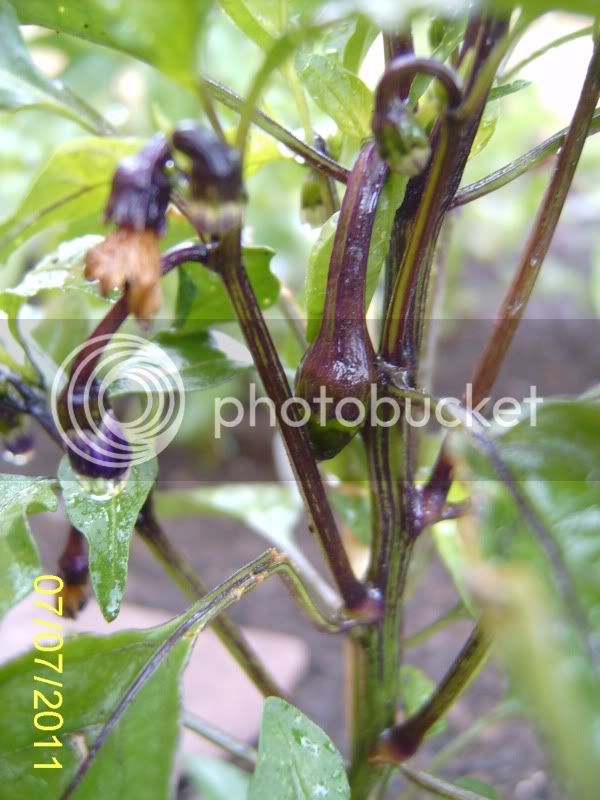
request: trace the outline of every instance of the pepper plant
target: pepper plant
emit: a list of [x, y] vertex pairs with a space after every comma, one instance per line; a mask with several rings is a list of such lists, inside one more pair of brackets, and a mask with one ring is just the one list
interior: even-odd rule
[[[207, 785], [206, 761], [188, 765], [201, 797], [291, 800], [433, 796], [468, 799], [498, 796], [490, 786], [439, 775], [456, 741], [426, 761], [422, 746], [439, 734], [445, 716], [491, 655], [510, 677], [510, 695], [489, 713], [489, 721], [517, 711], [529, 715], [548, 748], [561, 796], [589, 800], [596, 796], [600, 702], [597, 634], [600, 411], [596, 396], [549, 398], [507, 426], [478, 423], [472, 410], [491, 393], [531, 298], [561, 217], [587, 137], [600, 130], [600, 39], [593, 0], [462, 3], [289, 0], [170, 0], [0, 0], [0, 105], [16, 119], [68, 119], [69, 139], [57, 146], [0, 226], [0, 252], [3, 262], [0, 413], [6, 458], [22, 466], [35, 437], [47, 436], [59, 447], [56, 477], [5, 474], [0, 485], [1, 613], [29, 595], [42, 569], [26, 517], [64, 505], [69, 527], [63, 552], [56, 557], [61, 614], [75, 617], [88, 598], [88, 582], [107, 622], [117, 618], [126, 581], [131, 538], [138, 535], [189, 598], [189, 610], [157, 629], [67, 637], [62, 654], [60, 730], [52, 737], [61, 768], [32, 768], [41, 756], [32, 744], [30, 652], [0, 667], [0, 695], [6, 718], [0, 733], [0, 794], [8, 798], [168, 798], [175, 793], [177, 735], [184, 724], [223, 749], [216, 787]], [[125, 330], [147, 338], [149, 360], [175, 365], [188, 406], [209, 404], [217, 386], [253, 371], [271, 405], [311, 534], [319, 545], [327, 578], [320, 576], [296, 542], [279, 531], [266, 531], [274, 546], [214, 589], [204, 584], [172, 542], [160, 517], [188, 510], [211, 511], [211, 490], [156, 490], [159, 456], [138, 442], [116, 407], [136, 389], [98, 377]], [[541, 164], [548, 181], [488, 339], [474, 368], [468, 395], [450, 405], [434, 395], [430, 368], [439, 333], [437, 297], [446, 244], [459, 208], [493, 193]], [[283, 579], [307, 622], [346, 643], [348, 742], [336, 742], [290, 702], [227, 610], [276, 573]], [[499, 99], [523, 90], [519, 64], [507, 60], [539, 16], [559, 8], [583, 15], [581, 30], [545, 44], [528, 62], [570, 39], [592, 40], [591, 58], [581, 87], [572, 82], [575, 110], [568, 127], [474, 184], [464, 183], [467, 161], [483, 147], [494, 148], [487, 113]], [[188, 118], [174, 119], [157, 105], [148, 121], [123, 130], [115, 113], [91, 106], [66, 83], [51, 79], [31, 59], [31, 24], [40, 38], [67, 54], [111, 51], [149, 65], [166, 93], [184, 98]], [[265, 699], [258, 752], [184, 713], [179, 698], [181, 675], [197, 636], [209, 624]], [[271, 273], [272, 242], [253, 243], [247, 221], [254, 211], [253, 174], [277, 159], [286, 163], [295, 182], [272, 192], [296, 192], [305, 224], [318, 228], [297, 297]], [[457, 583], [458, 605], [412, 636], [405, 635], [407, 590], [418, 577], [414, 556], [424, 541], [434, 541]], [[411, 647], [457, 619], [468, 620], [472, 630], [437, 686], [406, 664]], [[224, 14], [252, 44], [256, 69], [217, 47], [210, 33]], [[214, 60], [230, 61], [246, 77], [243, 97], [210, 76]], [[425, 433], [411, 422], [415, 407], [432, 406], [452, 430]], [[368, 559], [361, 572], [345, 534], [359, 521]], [[383, 64], [372, 89], [363, 80], [365, 58], [376, 53]], [[270, 87], [286, 94], [283, 117], [271, 108]], [[284, 486], [266, 502], [296, 502], [296, 494]], [[282, 334], [272, 309], [278, 303], [293, 335]], [[69, 321], [65, 296], [86, 310]], [[233, 356], [222, 327], [239, 340]]]

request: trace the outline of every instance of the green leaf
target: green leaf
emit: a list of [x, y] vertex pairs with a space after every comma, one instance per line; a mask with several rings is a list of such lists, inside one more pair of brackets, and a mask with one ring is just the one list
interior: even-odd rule
[[520, 79], [514, 81], [496, 86], [492, 88], [489, 95], [488, 102], [494, 101], [521, 91], [531, 85], [531, 81]]
[[28, 108], [43, 108], [71, 119], [93, 132], [97, 132], [105, 127], [101, 118], [59, 82], [48, 79], [37, 69], [22, 38], [17, 18], [12, 7], [4, 0], [0, 0], [0, 109], [17, 111]]
[[261, 483], [244, 485], [236, 484], [225, 484], [188, 490], [157, 491], [155, 495], [157, 513], [162, 517], [178, 518], [183, 516], [214, 515], [234, 519], [254, 530], [273, 544], [286, 549], [293, 540], [293, 532], [300, 515], [301, 503], [297, 493], [290, 488], [274, 484]]
[[259, 743], [259, 752], [256, 770], [250, 782], [248, 800], [264, 800], [269, 797], [281, 800], [315, 800], [322, 797], [331, 800], [350, 800], [350, 790], [342, 758], [328, 736], [295, 707], [278, 698], [269, 698], [264, 703]]
[[338, 27], [348, 26], [352, 32], [347, 39], [343, 52], [343, 66], [352, 73], [358, 73], [363, 61], [367, 54], [369, 49], [379, 34], [377, 27], [370, 22], [367, 18], [361, 15], [357, 15], [356, 17], [350, 20], [341, 20]]
[[368, 545], [371, 540], [371, 524], [370, 499], [367, 493], [363, 494], [355, 490], [345, 491], [343, 485], [339, 487], [332, 487], [329, 494], [333, 507], [345, 525], [348, 526], [361, 544]]
[[[131, 683], [162, 643], [166, 641], [179, 623], [178, 619], [163, 626], [147, 630], [121, 632], [108, 636], [85, 635], [66, 639], [61, 651], [63, 667], [60, 675], [48, 666], [34, 664], [34, 658], [41, 658], [57, 665], [58, 653], [31, 652], [0, 668], [0, 703], [11, 710], [0, 729], [0, 770], [5, 797], [33, 800], [40, 797], [60, 798], [72, 778], [83, 756], [82, 749], [90, 745]], [[177, 644], [129, 707], [110, 735], [76, 794], [77, 800], [97, 800], [101, 797], [110, 798], [142, 797], [146, 800], [163, 800], [171, 794], [173, 765], [178, 736], [179, 690], [180, 677], [192, 642], [187, 636]], [[56, 733], [63, 744], [61, 748], [33, 747], [33, 741], [49, 741], [53, 734], [34, 730], [32, 725], [32, 688], [36, 685], [53, 703], [59, 700], [50, 687], [45, 692], [43, 684], [32, 684], [33, 674], [61, 683], [63, 725]], [[63, 769], [33, 769], [33, 763], [51, 762], [51, 756], [57, 756]], [[43, 719], [44, 724], [52, 724], [56, 717]]]
[[57, 500], [53, 491], [51, 481], [43, 478], [31, 478], [18, 475], [4, 474], [0, 481], [0, 618], [13, 606], [32, 591], [34, 579], [40, 574], [41, 565], [38, 550], [31, 536], [27, 518], [27, 513], [38, 513], [44, 511], [57, 511]]
[[4, 260], [10, 252], [36, 233], [56, 223], [65, 223], [88, 216], [104, 208], [114, 172], [119, 161], [140, 148], [140, 141], [133, 139], [116, 139], [91, 137], [68, 141], [57, 149], [43, 168], [33, 179], [29, 188], [21, 202], [11, 215], [0, 223], [0, 261]]
[[504, 567], [500, 570], [486, 569], [477, 584], [478, 598], [486, 614], [487, 624], [495, 640], [494, 652], [507, 668], [511, 679], [511, 684], [531, 719], [539, 730], [548, 752], [548, 761], [560, 777], [565, 790], [564, 795], [582, 800], [595, 800], [597, 796], [598, 753], [596, 734], [600, 721], [600, 682], [597, 667], [586, 655], [580, 639], [551, 596], [532, 573], [527, 574], [522, 568]]
[[150, 0], [87, 0], [84, 4], [78, 0], [63, 0], [52, 2], [45, 0], [14, 0], [14, 6], [22, 23], [39, 25], [58, 31], [71, 34], [131, 55], [154, 66], [185, 85], [193, 86], [195, 81], [196, 54], [199, 34], [207, 12], [211, 5], [210, 0], [170, 0], [167, 5]]
[[[406, 664], [401, 667], [401, 694], [405, 715], [406, 717], [410, 717], [420, 709], [430, 697], [435, 689], [435, 683], [420, 669], [411, 665]], [[427, 733], [427, 737], [432, 737], [444, 731], [447, 726], [445, 719], [439, 719], [431, 728]]]
[[196, 789], [202, 793], [203, 800], [246, 800], [247, 793], [250, 777], [247, 773], [221, 759], [213, 758], [207, 756], [189, 755], [185, 757], [185, 770]]
[[292, 18], [295, 22], [299, 19], [306, 21], [320, 4], [322, 0], [286, 0], [285, 4], [271, 0], [219, 0], [219, 5], [241, 31], [264, 51], [269, 51], [279, 36], [284, 33], [288, 25], [288, 21]]
[[362, 141], [371, 135], [371, 120], [373, 104], [372, 92], [361, 79], [337, 62], [335, 58], [317, 54], [307, 58], [300, 71], [300, 77], [306, 89], [320, 109], [331, 117], [342, 132], [349, 136]]
[[132, 466], [129, 477], [119, 491], [111, 493], [106, 485], [104, 494], [91, 494], [94, 489], [88, 481], [76, 475], [65, 456], [60, 464], [58, 475], [62, 489], [67, 516], [72, 524], [85, 535], [89, 546], [90, 576], [95, 593], [105, 619], [110, 622], [117, 616], [126, 583], [130, 543], [137, 517], [154, 483], [157, 472], [157, 464], [155, 460]]
[[219, 0], [219, 5], [242, 32], [262, 49], [266, 51], [272, 47], [277, 36], [282, 32], [279, 23], [279, 5], [268, 0]]
[[[366, 294], [366, 307], [368, 307], [373, 297], [387, 254], [396, 211], [403, 201], [407, 183], [407, 177], [389, 173], [380, 196], [372, 232], [367, 269]], [[306, 287], [307, 341], [312, 342], [318, 333], [324, 308], [329, 264], [332, 253], [338, 217], [336, 213], [325, 223], [311, 251], [307, 268]]]
[[469, 589], [466, 569], [468, 560], [468, 545], [463, 540], [458, 522], [450, 520], [438, 523], [432, 527], [432, 531], [437, 551], [453, 580], [456, 588], [466, 608], [475, 616], [475, 610], [471, 593]]
[[[187, 334], [174, 331], [162, 331], [150, 341], [148, 345], [159, 345], [176, 369], [186, 392], [201, 391], [224, 383], [252, 367], [252, 358], [244, 346], [232, 338], [222, 333], [202, 331]], [[123, 379], [111, 384], [110, 393], [111, 398], [139, 393], [147, 394], [147, 386], [142, 386], [136, 381], [129, 383], [126, 378], [127, 369], [126, 364], [120, 370], [126, 375]], [[172, 383], [164, 382], [157, 387], [157, 391], [172, 391]], [[135, 359], [143, 358], [143, 347], [140, 352], [136, 352]]]
[[469, 155], [469, 159], [473, 158], [483, 151], [490, 142], [494, 135], [497, 125], [498, 119], [498, 115], [486, 109], [480, 124]]
[[[598, 534], [600, 519], [600, 404], [592, 401], [548, 401], [537, 410], [536, 425], [532, 424], [533, 417], [524, 420], [496, 440], [500, 455], [511, 471], [524, 494], [558, 544], [582, 602], [589, 611], [591, 624], [595, 626], [598, 619], [596, 610], [600, 605], [600, 583], [597, 578], [600, 567], [600, 538]], [[512, 500], [485, 460], [468, 448], [469, 461], [478, 480], [475, 486], [476, 507], [482, 509], [484, 555], [536, 569], [548, 576], [548, 566], [536, 539], [522, 519]]]
[[[204, 328], [216, 323], [230, 321], [236, 317], [220, 277], [200, 265], [185, 265], [180, 270], [180, 283], [177, 301], [177, 325], [183, 331], [193, 331]], [[273, 305], [279, 297], [280, 283], [270, 270], [270, 264], [275, 252], [268, 247], [244, 247], [244, 259], [249, 278], [261, 308], [267, 308]]]
[[83, 273], [85, 257], [88, 251], [103, 239], [98, 236], [90, 235], [62, 243], [55, 252], [47, 256], [33, 269], [26, 273], [22, 281], [15, 287], [0, 292], [0, 308], [12, 319], [16, 318], [19, 310], [23, 304], [43, 292], [53, 290], [74, 290], [98, 297], [98, 290], [96, 285], [85, 280]]

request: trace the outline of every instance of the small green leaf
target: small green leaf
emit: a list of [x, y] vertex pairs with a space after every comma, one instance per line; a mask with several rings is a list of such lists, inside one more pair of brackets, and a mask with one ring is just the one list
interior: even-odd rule
[[90, 493], [90, 489], [85, 480], [76, 475], [65, 456], [60, 464], [58, 476], [61, 484], [67, 515], [71, 523], [86, 536], [89, 548], [90, 575], [93, 587], [104, 617], [109, 621], [113, 620], [118, 614], [127, 576], [130, 543], [138, 515], [156, 479], [157, 464], [155, 460], [138, 465], [134, 465], [126, 482], [116, 494], [108, 492], [97, 496]]
[[50, 480], [42, 478], [31, 478], [19, 475], [3, 474], [0, 480], [0, 618], [13, 606], [32, 591], [34, 579], [40, 574], [41, 565], [38, 550], [31, 536], [26, 514], [57, 510], [57, 500]]
[[[408, 178], [390, 173], [387, 178], [380, 196], [373, 227], [367, 266], [366, 303], [367, 308], [372, 300], [387, 254], [396, 211], [403, 201]], [[309, 259], [306, 280], [307, 341], [312, 342], [318, 333], [324, 308], [329, 264], [332, 253], [338, 217], [336, 213], [324, 225], [317, 240], [313, 246]]]
[[[182, 333], [175, 331], [162, 331], [153, 338], [150, 344], [160, 346], [175, 367], [186, 392], [201, 391], [225, 383], [252, 366], [252, 358], [244, 346], [232, 338], [220, 332], [201, 331], [194, 333]], [[110, 393], [111, 398], [139, 393], [147, 394], [148, 388], [140, 385], [137, 381], [129, 382], [125, 379], [111, 384]], [[157, 386], [157, 391], [172, 391], [172, 384], [168, 382]], [[136, 359], [143, 356], [143, 351], [136, 354]]]
[[100, 211], [105, 205], [111, 181], [118, 162], [125, 156], [135, 152], [140, 146], [140, 140], [100, 138], [93, 137], [72, 140], [59, 147], [32, 181], [24, 197], [14, 212], [0, 223], [0, 263], [13, 250], [36, 233], [57, 223], [68, 223]]
[[498, 119], [497, 113], [491, 113], [486, 109], [480, 124], [469, 155], [469, 159], [473, 158], [483, 151], [490, 142], [496, 130]]
[[[183, 331], [188, 332], [208, 327], [212, 324], [229, 321], [236, 317], [220, 277], [200, 265], [185, 265], [180, 270], [180, 284], [177, 302], [177, 325]], [[279, 297], [280, 283], [270, 270], [270, 264], [275, 252], [268, 247], [245, 247], [243, 251], [246, 268], [258, 301], [262, 308], [267, 308], [273, 305]]]
[[[0, 768], [4, 796], [24, 800], [35, 800], [41, 796], [59, 799], [73, 777], [87, 747], [91, 744], [127, 689], [161, 644], [167, 640], [181, 620], [176, 619], [160, 627], [147, 630], [121, 632], [108, 636], [85, 635], [65, 639], [62, 651], [62, 674], [58, 674], [48, 666], [33, 664], [36, 657], [57, 664], [57, 653], [30, 652], [0, 669], [0, 703], [11, 710], [0, 728]], [[131, 704], [108, 738], [76, 793], [77, 800], [142, 797], [146, 800], [163, 800], [171, 795], [174, 760], [178, 736], [179, 692], [180, 677], [193, 640], [186, 637], [176, 645]], [[52, 734], [33, 730], [32, 722], [32, 674], [62, 683], [63, 706], [56, 713], [62, 716], [63, 724], [56, 732], [63, 746], [50, 751], [62, 764], [62, 769], [33, 769], [33, 763], [51, 763], [49, 747], [33, 747], [33, 741], [50, 741]], [[55, 723], [56, 716], [40, 719], [43, 724]], [[49, 690], [45, 695], [56, 703], [57, 697]]]
[[248, 800], [264, 800], [269, 797], [281, 800], [316, 800], [321, 797], [330, 800], [350, 800], [350, 790], [342, 758], [327, 734], [292, 705], [278, 698], [269, 698], [264, 703], [259, 744], [259, 752], [256, 770], [250, 782]]
[[17, 111], [28, 108], [42, 108], [64, 116], [73, 120], [92, 132], [97, 132], [105, 127], [102, 119], [60, 83], [46, 78], [36, 67], [31, 58], [20, 32], [18, 20], [12, 7], [4, 0], [0, 0], [0, 109]]
[[147, 0], [89, 0], [83, 3], [79, 0], [63, 0], [52, 2], [45, 0], [14, 0], [14, 5], [21, 22], [25, 24], [33, 24], [70, 34], [133, 56], [158, 68], [185, 85], [193, 86], [195, 78], [196, 54], [199, 34], [207, 12], [211, 4], [210, 0], [169, 0], [168, 4]]
[[491, 102], [521, 91], [531, 85], [531, 81], [520, 79], [507, 83], [501, 84], [492, 88], [489, 95], [488, 102]]
[[[418, 711], [430, 697], [435, 689], [435, 683], [420, 669], [411, 665], [406, 664], [401, 667], [401, 693], [402, 701], [406, 717], [410, 717]], [[431, 728], [427, 733], [427, 737], [432, 737], [446, 730], [447, 724], [444, 719], [439, 719]]]
[[345, 525], [348, 526], [361, 544], [368, 545], [371, 540], [371, 524], [370, 499], [367, 493], [362, 494], [355, 491], [344, 491], [344, 486], [333, 487], [329, 494], [333, 507]]
[[334, 120], [340, 130], [347, 135], [361, 141], [371, 136], [371, 119], [373, 104], [372, 92], [361, 79], [341, 65], [332, 57], [316, 54], [306, 59], [300, 72], [300, 77], [307, 91], [318, 106]]
[[463, 540], [458, 523], [450, 520], [438, 523], [432, 527], [434, 541], [439, 555], [451, 576], [458, 592], [465, 606], [471, 613], [475, 614], [474, 604], [469, 590], [466, 571], [468, 562], [468, 547]]
[[238, 768], [220, 759], [196, 755], [187, 755], [185, 759], [185, 770], [196, 789], [202, 793], [203, 800], [246, 800], [250, 776]]

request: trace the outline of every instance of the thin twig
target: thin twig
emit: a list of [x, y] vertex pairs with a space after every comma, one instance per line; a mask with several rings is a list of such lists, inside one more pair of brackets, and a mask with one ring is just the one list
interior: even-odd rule
[[[155, 516], [153, 504], [153, 496], [151, 492], [139, 515], [136, 528], [139, 535], [187, 597], [194, 601], [208, 595], [208, 588], [185, 559], [180, 554], [169, 539]], [[285, 693], [280, 688], [259, 656], [248, 642], [244, 634], [227, 614], [223, 613], [213, 623], [213, 630], [222, 643], [255, 686], [265, 697], [272, 696], [285, 697]]]
[[257, 751], [252, 747], [241, 741], [234, 738], [219, 728], [189, 712], [184, 712], [183, 717], [183, 724], [187, 728], [223, 750], [241, 762], [251, 770], [256, 766], [257, 756]]
[[479, 672], [489, 653], [491, 642], [479, 624], [474, 629], [461, 651], [432, 695], [416, 713], [405, 721], [394, 726], [382, 734], [374, 757], [377, 762], [403, 763], [416, 753], [428, 732], [447, 712], [457, 699], [467, 688]]
[[[259, 109], [255, 109], [252, 115], [253, 123], [284, 145], [292, 152], [299, 156], [310, 166], [316, 170], [342, 183], [347, 183], [349, 171], [333, 159], [307, 144]], [[204, 82], [215, 99], [235, 112], [241, 113], [245, 100], [223, 84], [205, 77]]]

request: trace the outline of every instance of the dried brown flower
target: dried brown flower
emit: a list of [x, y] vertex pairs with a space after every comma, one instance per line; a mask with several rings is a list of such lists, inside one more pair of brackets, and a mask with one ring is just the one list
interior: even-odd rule
[[127, 289], [130, 311], [140, 320], [147, 320], [156, 314], [161, 305], [162, 295], [160, 285], [162, 271], [158, 233], [153, 230], [134, 230], [130, 228], [121, 228], [110, 234], [102, 243], [88, 251], [85, 268], [85, 277], [89, 280], [98, 280], [103, 294], [107, 295], [114, 290]]

